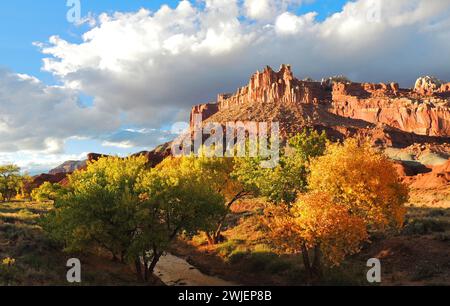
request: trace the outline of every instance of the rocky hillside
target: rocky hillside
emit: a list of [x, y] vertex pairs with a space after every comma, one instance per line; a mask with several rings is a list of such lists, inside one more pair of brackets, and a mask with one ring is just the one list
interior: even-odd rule
[[55, 168], [49, 171], [49, 174], [53, 174], [66, 173], [71, 173], [86, 166], [86, 160], [82, 160], [84, 161], [67, 161]]

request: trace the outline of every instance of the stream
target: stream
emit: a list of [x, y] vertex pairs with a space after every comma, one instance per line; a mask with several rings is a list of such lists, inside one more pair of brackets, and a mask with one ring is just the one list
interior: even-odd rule
[[217, 277], [204, 274], [185, 260], [170, 254], [167, 254], [161, 258], [155, 269], [155, 275], [159, 277], [166, 285], [171, 286], [235, 286], [238, 284], [223, 280]]

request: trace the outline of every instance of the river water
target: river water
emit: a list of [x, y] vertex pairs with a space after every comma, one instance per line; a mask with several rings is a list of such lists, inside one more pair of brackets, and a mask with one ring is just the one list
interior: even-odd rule
[[204, 274], [183, 259], [169, 254], [167, 254], [161, 258], [155, 269], [155, 275], [159, 277], [166, 285], [171, 286], [235, 286], [238, 284], [223, 280], [217, 277], [211, 276]]

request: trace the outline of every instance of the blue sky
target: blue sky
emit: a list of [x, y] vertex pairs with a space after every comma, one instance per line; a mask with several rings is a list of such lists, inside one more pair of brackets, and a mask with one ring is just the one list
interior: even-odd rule
[[[419, 75], [431, 74], [445, 80], [450, 79], [450, 62], [440, 60], [443, 54], [450, 54], [450, 1], [430, 0], [397, 0], [393, 2], [389, 0], [185, 0], [181, 2], [173, 0], [81, 0], [81, 15], [94, 17], [96, 25], [68, 23], [66, 0], [16, 0], [0, 2], [0, 163], [14, 162], [33, 173], [46, 170], [67, 159], [78, 159], [88, 152], [125, 155], [153, 147], [173, 137], [168, 131], [174, 123], [187, 120], [191, 105], [213, 101], [218, 93], [233, 91], [247, 82], [251, 74], [269, 64], [275, 68], [284, 63], [292, 64], [296, 76], [320, 78], [343, 73], [353, 80], [378, 82], [397, 81], [404, 87], [411, 86]], [[108, 19], [100, 20], [101, 13], [107, 13]], [[118, 12], [127, 12], [127, 15], [113, 15]], [[168, 5], [171, 9], [162, 9], [161, 5]], [[368, 18], [375, 12], [376, 19]], [[142, 7], [150, 11], [139, 11]]]

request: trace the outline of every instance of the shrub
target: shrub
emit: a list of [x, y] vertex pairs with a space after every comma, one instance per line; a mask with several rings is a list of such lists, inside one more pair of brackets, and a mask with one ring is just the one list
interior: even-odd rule
[[31, 196], [34, 201], [41, 202], [52, 201], [56, 200], [61, 197], [68, 192], [67, 191], [67, 190], [59, 184], [53, 184], [49, 182], [46, 182], [37, 188], [32, 191]]

